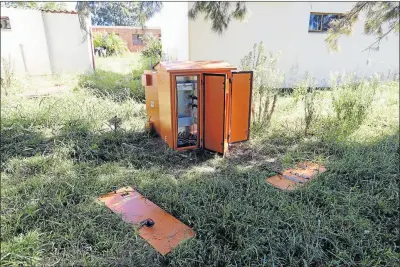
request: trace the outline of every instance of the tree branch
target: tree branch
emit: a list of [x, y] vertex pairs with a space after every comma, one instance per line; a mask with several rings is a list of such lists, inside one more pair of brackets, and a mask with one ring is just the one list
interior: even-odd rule
[[[395, 26], [397, 25], [393, 25], [386, 33], [379, 37], [378, 37], [376, 41], [369, 46], [369, 47], [362, 51], [363, 52], [367, 51], [368, 50], [377, 50], [379, 47], [379, 45], [382, 39], [395, 29]], [[376, 44], [377, 44], [377, 47], [375, 48], [372, 47]]]

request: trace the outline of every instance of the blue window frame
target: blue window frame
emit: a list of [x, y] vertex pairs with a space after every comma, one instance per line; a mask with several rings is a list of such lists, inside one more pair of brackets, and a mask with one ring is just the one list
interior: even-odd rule
[[342, 17], [342, 14], [326, 13], [312, 13], [314, 12], [310, 13], [309, 28], [309, 32], [324, 32], [328, 31], [329, 27], [329, 23], [333, 20], [338, 19]]

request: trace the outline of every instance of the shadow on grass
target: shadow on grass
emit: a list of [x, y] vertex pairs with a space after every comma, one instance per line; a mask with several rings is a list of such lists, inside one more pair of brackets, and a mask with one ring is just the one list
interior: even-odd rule
[[126, 131], [123, 129], [105, 131], [94, 133], [91, 131], [85, 121], [71, 121], [64, 125], [61, 129], [55, 136], [47, 137], [38, 129], [33, 127], [27, 129], [17, 123], [9, 122], [2, 120], [1, 143], [1, 162], [5, 164], [10, 158], [17, 157], [30, 157], [36, 155], [46, 155], [52, 152], [55, 146], [64, 145], [71, 146], [71, 157], [76, 163], [87, 162], [97, 165], [108, 162], [115, 162], [120, 161], [130, 166], [138, 169], [155, 167], [164, 168], [170, 168], [179, 171], [212, 158], [213, 154], [200, 151], [195, 151], [179, 152], [171, 150], [160, 138], [154, 138], [145, 132]]
[[37, 154], [43, 154], [50, 153], [49, 146], [49, 140], [45, 137], [43, 133], [35, 127], [24, 127], [23, 125], [2, 119], [1, 132], [0, 141], [1, 139], [1, 146], [0, 150], [1, 156], [1, 161], [2, 165], [6, 162], [11, 158], [16, 157], [29, 157], [33, 156]]
[[[396, 266], [398, 251], [398, 241], [399, 206], [397, 180], [398, 170], [398, 132], [366, 144], [324, 143], [317, 140], [305, 140], [294, 135], [271, 134], [256, 146], [244, 145], [224, 159], [207, 153], [171, 151], [159, 138], [150, 138], [146, 133], [125, 131], [92, 133], [79, 121], [70, 124], [53, 137], [47, 138], [33, 130], [2, 128], [2, 163], [13, 157], [33, 157], [37, 154], [56, 154], [49, 159], [49, 167], [32, 172], [7, 173], [9, 189], [2, 197], [2, 240], [7, 244], [13, 243], [13, 237], [23, 234], [22, 238], [36, 230], [43, 234], [41, 263], [80, 266], [133, 266], [224, 266], [228, 265], [253, 266], [321, 266], [338, 265], [353, 266], [366, 264]], [[110, 190], [113, 185], [118, 187], [130, 185], [180, 220], [194, 228], [198, 236], [182, 245], [165, 257], [159, 256], [144, 240], [137, 238], [132, 228], [104, 207], [93, 201], [97, 196]], [[293, 192], [282, 192], [266, 184], [265, 179], [271, 172], [264, 167], [276, 164], [287, 157], [289, 163], [302, 159], [312, 160], [320, 156], [324, 158], [328, 171], [305, 187]], [[60, 155], [55, 152], [59, 144], [72, 147], [66, 155]], [[4, 260], [17, 263], [19, 256], [11, 253]], [[19, 175], [29, 176], [19, 184], [11, 183]], [[31, 147], [34, 151], [25, 152], [24, 147]]]

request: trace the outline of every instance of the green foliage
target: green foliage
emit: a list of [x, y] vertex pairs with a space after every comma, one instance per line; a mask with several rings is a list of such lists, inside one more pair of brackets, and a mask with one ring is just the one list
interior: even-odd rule
[[151, 58], [153, 63], [160, 61], [162, 54], [162, 45], [160, 40], [155, 36], [151, 34], [145, 34], [143, 38], [145, 46], [145, 47], [141, 52], [142, 56], [146, 58]]
[[357, 2], [352, 9], [344, 14], [343, 18], [331, 22], [326, 41], [329, 49], [335, 51], [339, 50], [338, 40], [341, 35], [350, 35], [361, 13], [365, 13], [364, 33], [368, 35], [372, 35], [377, 37], [376, 41], [370, 45], [367, 49], [378, 50], [380, 43], [386, 36], [392, 32], [399, 34], [399, 20], [400, 6], [399, 2], [386, 2]]
[[267, 56], [265, 53], [265, 49], [264, 45], [261, 41], [259, 44], [255, 44], [252, 51], [241, 60], [240, 69], [246, 71], [253, 70], [253, 98], [252, 96], [253, 104], [252, 111], [253, 129], [257, 131], [262, 129], [268, 126], [274, 112], [278, 97], [279, 89], [283, 82], [284, 77], [282, 72], [277, 68], [277, 64], [280, 54], [274, 55], [271, 53]]
[[[223, 31], [227, 29], [230, 22], [232, 18], [242, 21], [244, 19], [247, 13], [247, 9], [244, 2], [207, 2], [197, 1], [190, 10], [188, 14], [190, 19], [196, 19], [198, 15], [202, 13], [205, 14], [205, 19], [208, 20], [210, 19], [212, 23], [212, 30], [217, 33], [222, 34]], [[234, 5], [234, 8], [231, 7]]]
[[331, 75], [332, 101], [337, 120], [347, 124], [356, 126], [361, 124], [366, 117], [370, 108], [377, 88], [380, 82], [379, 77], [377, 76], [370, 80], [362, 79], [357, 81], [355, 74], [344, 75], [343, 74], [339, 82], [339, 74]]
[[316, 118], [316, 104], [315, 100], [317, 91], [316, 85], [315, 78], [306, 73], [304, 79], [297, 83], [297, 84], [294, 88], [294, 98], [296, 105], [300, 101], [302, 101], [304, 106], [304, 117], [305, 125], [304, 132], [306, 136], [310, 128], [311, 124]]
[[108, 34], [106, 33], [98, 32], [94, 32], [93, 35], [93, 42], [94, 48], [100, 48], [105, 46], [105, 44], [104, 37]]
[[93, 35], [93, 40], [94, 48], [105, 48], [107, 52], [107, 56], [121, 55], [129, 51], [127, 45], [126, 41], [114, 33], [109, 33], [95, 32]]
[[117, 2], [112, 1], [100, 2], [89, 2], [85, 1], [83, 2], [77, 2], [76, 9], [78, 16], [81, 30], [87, 33], [84, 37], [84, 41], [89, 34], [87, 22], [90, 16], [92, 19], [92, 25], [101, 26], [139, 26], [144, 28], [146, 21], [152, 17], [162, 9], [162, 2], [154, 1], [149, 1]]
[[90, 11], [92, 14], [92, 24], [96, 26], [141, 26], [145, 24], [145, 21], [149, 19], [161, 10], [162, 6], [162, 2], [156, 1], [147, 1], [141, 2], [137, 1], [127, 2], [116, 2], [112, 1], [110, 2], [93, 2], [93, 4], [89, 5]]

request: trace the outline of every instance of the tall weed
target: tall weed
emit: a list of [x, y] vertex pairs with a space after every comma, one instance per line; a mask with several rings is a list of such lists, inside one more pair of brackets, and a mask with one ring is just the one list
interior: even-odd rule
[[240, 69], [246, 71], [253, 70], [253, 92], [252, 121], [252, 126], [255, 131], [261, 130], [269, 125], [271, 119], [275, 109], [278, 97], [279, 89], [282, 86], [284, 78], [283, 73], [277, 68], [277, 64], [280, 54], [274, 55], [271, 53], [267, 56], [265, 52], [265, 48], [263, 42], [253, 45], [253, 51], [250, 52], [241, 60]]
[[316, 90], [316, 85], [315, 78], [306, 73], [304, 79], [300, 81], [294, 89], [294, 97], [295, 103], [302, 101], [304, 105], [304, 117], [305, 123], [304, 134], [307, 135], [310, 128], [311, 124], [316, 118]]
[[8, 95], [8, 91], [11, 87], [15, 79], [14, 69], [13, 68], [10, 59], [7, 59], [2, 57], [1, 60], [1, 88], [3, 89], [6, 96]]

